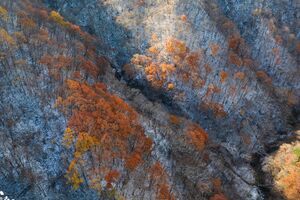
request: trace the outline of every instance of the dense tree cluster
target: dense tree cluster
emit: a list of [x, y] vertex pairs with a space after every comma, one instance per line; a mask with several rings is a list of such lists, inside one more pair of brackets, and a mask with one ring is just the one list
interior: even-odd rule
[[[26, 79], [26, 87], [30, 88], [32, 93], [38, 93], [33, 89], [38, 88], [33, 78], [48, 77], [45, 83], [52, 82], [47, 87], [52, 93], [62, 96], [57, 98], [56, 106], [63, 112], [68, 119], [68, 126], [64, 133], [63, 144], [73, 152], [73, 157], [69, 162], [66, 172], [66, 178], [75, 189], [84, 183], [99, 191], [107, 189], [112, 190], [117, 182], [127, 173], [134, 171], [143, 163], [146, 156], [150, 153], [152, 146], [152, 140], [145, 135], [143, 128], [139, 125], [137, 112], [118, 97], [109, 93], [104, 84], [97, 82], [101, 74], [108, 64], [105, 57], [97, 56], [95, 46], [99, 43], [96, 39], [76, 26], [66, 21], [56, 12], [50, 12], [32, 6], [30, 2], [24, 0], [11, 16], [16, 20], [16, 26], [9, 29], [4, 24], [0, 31], [0, 41], [1, 49], [7, 50], [0, 54], [0, 63], [6, 73], [12, 70], [5, 69], [10, 66], [16, 71], [34, 73], [32, 77]], [[0, 6], [0, 23], [6, 24], [7, 21], [11, 20], [9, 11]], [[41, 103], [47, 103], [57, 97], [44, 93], [42, 94], [33, 94], [41, 97]], [[25, 75], [20, 73], [16, 78], [14, 85]], [[89, 80], [94, 84], [87, 84], [84, 80]]]
[[[88, 178], [88, 182], [90, 186], [100, 191], [105, 187], [112, 188], [112, 183], [117, 181], [120, 176], [124, 175], [122, 167], [130, 171], [134, 170], [143, 162], [144, 157], [148, 155], [151, 149], [152, 143], [151, 139], [145, 136], [143, 128], [139, 125], [138, 116], [135, 110], [118, 97], [109, 93], [103, 83], [96, 83], [92, 85], [69, 79], [67, 82], [68, 89], [66, 98], [58, 98], [57, 105], [64, 111], [66, 115], [70, 115], [68, 123], [68, 127], [65, 132], [64, 141], [66, 147], [74, 147], [74, 157], [67, 172], [67, 178], [76, 189], [83, 180], [80, 175]], [[106, 182], [106, 187], [100, 184], [104, 179]], [[116, 168], [121, 167], [122, 171]]]
[[218, 44], [212, 43], [214, 44], [210, 44], [211, 54], [214, 56], [216, 56], [218, 53], [220, 49], [220, 46]]
[[5, 21], [9, 20], [8, 19], [8, 11], [4, 8], [1, 6], [0, 7], [0, 18]]
[[226, 196], [222, 193], [222, 183], [220, 179], [218, 178], [215, 179], [211, 182], [213, 183], [214, 189], [215, 194], [208, 199], [210, 200], [227, 200]]
[[[174, 98], [178, 100], [185, 96], [184, 92], [180, 92], [182, 87], [189, 87], [194, 90], [206, 90], [203, 103], [208, 106], [212, 105], [216, 105], [219, 103], [212, 102], [210, 97], [215, 94], [222, 92], [216, 85], [210, 84], [206, 89], [205, 85], [209, 75], [212, 71], [212, 67], [208, 64], [203, 62], [204, 51], [201, 49], [194, 51], [190, 51], [185, 42], [171, 37], [164, 42], [160, 42], [156, 34], [153, 34], [151, 40], [152, 45], [148, 50], [146, 55], [135, 54], [131, 59], [131, 63], [124, 66], [124, 71], [128, 77], [133, 78], [141, 70], [145, 77], [151, 86], [156, 89], [163, 89], [175, 95]], [[212, 56], [217, 56], [220, 49], [219, 45], [213, 42], [210, 46]], [[220, 104], [217, 106], [207, 107], [213, 111], [213, 113], [218, 113], [222, 112], [222, 115], [217, 116], [224, 116], [225, 111], [220, 111], [224, 107]], [[228, 76], [227, 72], [221, 71], [221, 83], [224, 83]]]
[[208, 139], [208, 135], [205, 130], [198, 125], [193, 123], [187, 127], [186, 134], [190, 142], [197, 150], [202, 151], [204, 149], [205, 145], [206, 144]]
[[300, 199], [300, 178], [299, 180], [300, 174], [300, 142], [295, 142], [291, 144], [285, 144], [281, 145], [278, 151], [272, 156], [268, 157], [265, 161], [264, 170], [271, 173], [274, 177], [275, 186], [276, 186], [278, 190], [282, 191], [287, 198], [291, 200], [296, 200]]
[[7, 47], [11, 47], [15, 44], [15, 40], [13, 38], [5, 29], [1, 28], [0, 31], [0, 41], [2, 45], [6, 45]]
[[176, 199], [168, 182], [168, 179], [169, 177], [165, 170], [159, 161], [157, 161], [151, 166], [148, 172], [150, 176], [150, 180], [152, 184], [156, 189], [156, 199], [163, 200], [174, 200]]

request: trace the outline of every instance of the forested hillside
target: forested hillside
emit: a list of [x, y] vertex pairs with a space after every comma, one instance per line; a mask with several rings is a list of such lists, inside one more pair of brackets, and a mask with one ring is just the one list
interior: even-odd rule
[[296, 0], [227, 1], [215, 0], [135, 0], [131, 1], [119, 0], [0, 0], [0, 189], [9, 199], [46, 199], [163, 200], [261, 200], [300, 199], [300, 58], [300, 2]]

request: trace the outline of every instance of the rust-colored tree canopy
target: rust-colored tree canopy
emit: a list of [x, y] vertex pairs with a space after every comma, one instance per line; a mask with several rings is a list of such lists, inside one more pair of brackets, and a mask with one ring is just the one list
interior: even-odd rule
[[300, 174], [300, 142], [293, 142], [295, 143], [281, 145], [278, 151], [273, 155], [268, 157], [265, 161], [264, 170], [270, 172], [274, 177], [274, 182], [277, 189], [282, 192], [287, 199], [292, 200], [296, 200], [300, 199], [300, 178], [299, 180]]
[[239, 72], [235, 73], [234, 77], [237, 79], [243, 80], [245, 77], [245, 73], [243, 72]]
[[8, 19], [8, 12], [4, 7], [0, 6], [0, 19], [4, 20], [5, 21], [9, 20]]
[[181, 15], [180, 17], [181, 21], [186, 22], [187, 22], [188, 19], [186, 15]]
[[240, 45], [244, 43], [243, 39], [238, 35], [231, 35], [229, 38], [228, 43], [228, 47], [233, 50], [237, 50], [237, 49]]
[[[113, 168], [117, 163], [129, 170], [133, 170], [137, 168], [143, 160], [143, 156], [149, 153], [153, 142], [145, 136], [143, 128], [139, 124], [136, 111], [118, 97], [109, 93], [103, 83], [96, 83], [92, 85], [69, 79], [67, 83], [68, 90], [65, 99], [59, 98], [56, 104], [69, 116], [68, 127], [65, 132], [64, 139], [64, 143], [66, 147], [71, 147], [75, 148], [73, 160], [70, 165], [66, 175], [70, 183], [77, 189], [81, 181], [80, 174], [84, 174], [90, 178], [94, 188], [101, 190], [101, 186], [96, 184], [94, 179], [105, 180], [110, 188], [112, 183], [118, 180], [122, 173]], [[87, 154], [92, 157], [93, 163], [89, 163], [86, 159]], [[79, 168], [84, 170], [78, 171]]]
[[[148, 55], [141, 55], [137, 54], [133, 56], [130, 64], [125, 66], [125, 73], [132, 75], [134, 71], [133, 67], [129, 67], [131, 64], [143, 67], [145, 75], [151, 86], [155, 88], [160, 89], [164, 88], [169, 91], [173, 91], [176, 87], [176, 83], [171, 79], [174, 77], [179, 80], [182, 80], [185, 84], [192, 83], [193, 87], [198, 88], [203, 87], [204, 81], [201, 77], [199, 69], [199, 65], [201, 61], [203, 55], [202, 51], [198, 51], [190, 52], [188, 48], [184, 42], [175, 38], [171, 38], [167, 39], [164, 43], [160, 43], [155, 33], [152, 37], [153, 46], [148, 49]], [[162, 54], [166, 54], [171, 59], [164, 59], [164, 55], [163, 57]]]
[[213, 196], [208, 199], [210, 200], [227, 200], [227, 199], [223, 194], [219, 193], [217, 194], [216, 194]]
[[257, 71], [256, 74], [258, 78], [259, 79], [263, 81], [268, 84], [271, 84], [272, 83], [272, 79], [266, 74], [267, 73], [261, 70], [259, 71]]
[[150, 178], [151, 180], [154, 184], [154, 186], [156, 189], [157, 190], [156, 199], [161, 200], [174, 200], [176, 199], [174, 195], [171, 190], [168, 179], [169, 177], [165, 170], [159, 161], [158, 161], [154, 163], [149, 170]]
[[173, 196], [170, 192], [170, 189], [168, 185], [166, 184], [162, 184], [161, 186], [160, 184], [158, 199], [165, 200], [175, 200], [174, 194]]
[[[156, 34], [153, 34], [151, 42], [152, 46], [147, 50], [146, 55], [135, 54], [131, 59], [131, 63], [127, 64], [123, 68], [127, 76], [132, 79], [140, 72], [146, 79], [151, 87], [158, 90], [164, 90], [174, 95], [174, 98], [179, 99], [184, 98], [184, 94], [178, 91], [184, 87], [188, 87], [195, 91], [204, 90], [205, 95], [201, 97], [206, 107], [219, 117], [223, 117], [227, 115], [222, 104], [211, 101], [211, 97], [215, 94], [221, 93], [221, 89], [213, 84], [209, 84], [208, 87], [204, 87], [209, 75], [214, 71], [211, 65], [203, 62], [205, 54], [201, 48], [191, 52], [184, 41], [171, 37], [164, 42], [160, 42]], [[232, 54], [229, 60], [238, 66], [242, 65], [243, 61], [232, 50]], [[212, 43], [208, 46], [210, 47], [212, 56], [217, 56], [220, 50], [220, 46], [216, 43]], [[227, 72], [221, 70], [220, 75], [220, 80], [222, 84], [230, 77]]]
[[206, 144], [208, 139], [208, 135], [205, 130], [198, 125], [193, 123], [187, 127], [186, 134], [190, 142], [197, 150], [202, 151], [204, 149], [205, 145]]
[[220, 79], [221, 83], [223, 83], [227, 80], [228, 76], [228, 73], [224, 71], [221, 71], [220, 74]]
[[242, 66], [243, 63], [241, 59], [237, 54], [232, 51], [230, 51], [229, 54], [229, 63], [233, 64], [239, 67]]
[[15, 43], [14, 39], [11, 37], [5, 29], [1, 28], [0, 31], [0, 45], [5, 44], [9, 47], [12, 45], [16, 44]]
[[220, 46], [218, 44], [214, 43], [212, 44], [210, 44], [211, 54], [214, 56], [216, 56], [218, 53], [220, 49]]

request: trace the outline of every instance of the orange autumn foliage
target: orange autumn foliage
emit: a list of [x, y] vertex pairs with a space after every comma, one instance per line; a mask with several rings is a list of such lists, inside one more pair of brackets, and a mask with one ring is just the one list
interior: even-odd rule
[[70, 24], [69, 28], [68, 26], [69, 30], [70, 31], [74, 33], [78, 33], [81, 34], [81, 32], [82, 32], [80, 27], [76, 25], [72, 24]]
[[90, 74], [95, 78], [97, 78], [98, 77], [100, 73], [100, 69], [99, 68], [96, 64], [89, 60], [85, 59], [85, 58], [80, 56], [78, 59], [79, 60], [79, 64], [83, 69]]
[[231, 35], [229, 38], [228, 43], [228, 47], [231, 49], [236, 50], [242, 42], [243, 41], [241, 37], [238, 35]]
[[169, 117], [169, 121], [173, 124], [178, 125], [181, 123], [181, 120], [178, 116], [174, 115], [170, 115]]
[[[64, 146], [67, 146], [65, 147], [70, 148], [72, 144], [74, 141], [74, 133], [70, 128], [66, 128], [66, 130], [64, 132], [63, 142]], [[63, 99], [61, 97], [57, 97], [59, 98], [56, 101], [56, 105], [58, 105], [62, 103]]]
[[221, 187], [222, 183], [220, 179], [221, 178], [215, 178], [217, 179], [213, 179], [212, 184], [213, 182], [214, 190], [217, 192], [215, 193], [220, 193], [221, 191]]
[[28, 30], [32, 29], [36, 27], [36, 23], [31, 19], [27, 17], [23, 17], [19, 19], [19, 23], [27, 30]]
[[220, 74], [220, 79], [221, 83], [223, 83], [227, 80], [228, 76], [228, 73], [224, 71], [221, 71]]
[[283, 42], [283, 40], [281, 36], [280, 35], [276, 35], [275, 38], [276, 44], [281, 45]]
[[162, 184], [159, 189], [159, 193], [158, 198], [160, 200], [175, 200], [175, 199], [174, 195], [171, 194], [169, 186], [166, 184]]
[[86, 132], [79, 132], [75, 146], [76, 152], [75, 150], [74, 157], [75, 159], [79, 159], [83, 154], [92, 148], [100, 144], [96, 137], [92, 136], [91, 136]]
[[289, 144], [285, 143], [281, 145], [278, 151], [274, 154], [266, 158], [264, 168], [263, 166], [264, 171], [268, 171], [273, 177], [275, 187], [289, 200], [296, 200], [300, 199], [300, 178], [299, 180], [300, 174], [300, 141], [296, 141]]
[[243, 65], [249, 67], [250, 67], [254, 65], [254, 61], [252, 59], [246, 58], [244, 59], [243, 60]]
[[106, 175], [104, 179], [105, 179], [105, 180], [108, 184], [111, 183], [116, 182], [120, 175], [120, 173], [116, 170], [113, 170], [109, 171]]
[[213, 71], [211, 66], [209, 64], [205, 64], [204, 67], [205, 69], [207, 74], [211, 73]]
[[169, 180], [169, 176], [165, 170], [162, 165], [159, 161], [156, 161], [150, 168], [148, 172], [150, 176], [150, 179], [153, 184], [153, 185], [157, 192], [156, 194], [156, 198], [154, 199], [163, 200], [175, 200], [175, 196], [172, 193], [170, 188], [168, 178]]
[[193, 68], [194, 69], [199, 66], [202, 56], [202, 53], [200, 52], [192, 52], [188, 54], [185, 58], [185, 59], [189, 66]]
[[213, 196], [208, 199], [210, 200], [229, 200], [221, 193], [217, 193], [219, 194], [216, 194]]
[[[170, 91], [178, 89], [175, 87], [177, 83], [173, 82], [174, 78], [178, 78], [175, 80], [181, 80], [185, 84], [191, 83], [193, 88], [197, 88], [198, 89], [204, 86], [205, 82], [201, 76], [200, 72], [201, 61], [204, 54], [202, 50], [191, 52], [190, 53], [188, 48], [184, 42], [175, 38], [170, 38], [162, 45], [158, 43], [153, 43], [157, 41], [157, 37], [154, 33], [152, 40], [153, 46], [149, 48], [146, 55], [134, 55], [132, 59], [130, 64], [125, 65], [124, 69], [128, 77], [131, 78], [138, 74], [139, 70], [143, 70], [145, 76], [152, 88], [159, 89], [164, 88], [165, 90]], [[207, 70], [206, 74], [210, 73], [213, 70], [209, 67], [205, 66]]]
[[224, 109], [224, 106], [223, 105], [218, 103], [211, 102], [208, 104], [211, 109], [212, 109], [215, 116], [221, 118], [227, 116], [227, 114]]
[[206, 95], [205, 93], [205, 97], [207, 97], [215, 93], [220, 93], [221, 91], [222, 90], [218, 87], [212, 84], [209, 84], [207, 90]]
[[237, 72], [236, 74], [235, 72], [234, 78], [242, 80], [245, 78], [245, 73], [243, 72]]
[[141, 161], [141, 157], [140, 153], [136, 152], [126, 158], [125, 163], [125, 167], [130, 170], [132, 171], [133, 170], [139, 165]]
[[175, 87], [176, 86], [172, 83], [169, 83], [167, 86], [168, 91], [169, 90], [173, 90]]
[[226, 196], [223, 194], [221, 190], [222, 190], [221, 187], [222, 187], [222, 183], [220, 178], [214, 178], [212, 182], [213, 184], [215, 195], [209, 198], [209, 200], [227, 200]]
[[[111, 94], [106, 90], [106, 86], [101, 83], [96, 83], [92, 85], [69, 79], [66, 83], [68, 88], [66, 98], [59, 100], [58, 105], [64, 113], [69, 113], [71, 108], [71, 114], [68, 121], [68, 128], [65, 133], [66, 144], [71, 145], [74, 143], [75, 148], [74, 157], [72, 164], [76, 166], [83, 162], [87, 162], [84, 155], [89, 153], [94, 159], [94, 169], [100, 166], [106, 169], [110, 172], [114, 159], [120, 159], [125, 162], [124, 166], [130, 170], [134, 170], [142, 161], [144, 155], [149, 153], [151, 149], [152, 143], [151, 139], [147, 138], [144, 133], [143, 129], [139, 124], [136, 111], [118, 97]], [[92, 172], [88, 170], [91, 166], [87, 165], [86, 170], [83, 165], [81, 168], [90, 177], [96, 176], [104, 179], [109, 179], [108, 174], [91, 174]], [[118, 178], [116, 173], [110, 175], [110, 180]], [[70, 172], [66, 175], [70, 180], [74, 174]]]
[[183, 73], [179, 75], [179, 77], [183, 82], [183, 83], [187, 84], [190, 80], [190, 74], [187, 72], [183, 72]]
[[0, 6], [0, 19], [4, 20], [5, 22], [8, 21], [9, 15], [8, 17], [8, 12], [4, 7]]
[[80, 71], [75, 71], [74, 73], [73, 71], [72, 77], [76, 79], [80, 79], [78, 80], [82, 79], [82, 76]]
[[71, 66], [73, 61], [71, 57], [65, 56], [64, 55], [52, 56], [48, 54], [44, 54], [39, 61], [39, 63], [45, 65], [53, 67], [58, 69], [70, 67]]
[[256, 74], [258, 78], [266, 83], [271, 84], [272, 83], [272, 79], [265, 73], [267, 72], [261, 71], [257, 71]]
[[49, 18], [51, 20], [64, 27], [67, 27], [68, 24], [64, 19], [59, 13], [55, 11], [51, 11]]
[[152, 178], [153, 179], [155, 180], [160, 178], [163, 177], [164, 173], [165, 173], [163, 168], [160, 162], [156, 162], [155, 164], [151, 166], [150, 170], [150, 174]]
[[183, 22], [187, 22], [187, 16], [185, 15], [181, 15], [180, 18]]
[[72, 160], [67, 170], [66, 175], [67, 183], [71, 184], [73, 189], [75, 189], [75, 190], [79, 188], [79, 186], [83, 183], [83, 179], [80, 176], [80, 174], [77, 168], [75, 162], [76, 164], [76, 160]]
[[243, 63], [241, 59], [237, 54], [232, 51], [230, 51], [229, 54], [229, 61], [230, 63], [235, 65], [238, 66], [242, 66]]
[[300, 182], [299, 178], [300, 174], [300, 164], [298, 164], [298, 169], [290, 169], [289, 174], [284, 177], [280, 180], [278, 182], [282, 187], [284, 191], [285, 196], [289, 198], [287, 199], [294, 200], [298, 200], [300, 197]]
[[157, 33], [156, 35], [155, 33], [151, 35], [151, 39], [153, 42], [157, 42], [158, 40], [158, 38]]
[[193, 88], [197, 89], [201, 88], [205, 85], [205, 81], [201, 79], [196, 79], [198, 80], [192, 80], [194, 81], [192, 87], [193, 85]]
[[150, 64], [152, 65], [147, 66], [145, 69], [145, 73], [148, 75], [155, 75], [157, 72], [157, 65], [156, 65], [152, 63]]
[[275, 56], [278, 56], [280, 52], [280, 49], [278, 48], [274, 48], [273, 47], [272, 52]]
[[0, 29], [0, 44], [5, 43], [8, 45], [6, 46], [11, 46], [15, 45], [15, 41], [14, 40], [11, 36], [5, 29], [1, 28]]
[[40, 64], [47, 65], [51, 65], [53, 61], [53, 59], [51, 55], [47, 54], [43, 55], [39, 61]]
[[152, 60], [151, 57], [150, 57], [143, 55], [135, 54], [131, 60], [132, 63], [138, 65], [146, 65], [150, 63], [151, 63]]
[[181, 56], [185, 56], [188, 51], [188, 50], [184, 42], [174, 38], [170, 38], [166, 41], [165, 45], [166, 51], [171, 54], [175, 54]]
[[214, 56], [216, 56], [218, 53], [220, 49], [220, 46], [217, 44], [210, 44], [211, 54]]
[[[200, 107], [206, 110], [211, 110], [213, 113], [217, 118], [221, 118], [227, 116], [227, 114], [225, 110], [224, 111], [224, 106], [221, 104], [214, 102], [207, 102], [202, 104], [201, 103]], [[233, 96], [235, 94], [231, 92]]]
[[160, 68], [162, 73], [170, 73], [175, 72], [176, 69], [174, 65], [172, 64], [162, 63], [161, 65], [160, 63]]
[[[166, 81], [168, 77], [171, 73], [175, 72], [176, 69], [174, 65], [172, 64], [162, 63], [158, 65], [159, 64], [153, 63], [151, 63], [145, 67], [145, 72], [147, 80], [149, 81], [154, 88], [161, 88]], [[168, 83], [167, 85], [167, 89], [169, 90], [173, 90], [175, 87], [176, 86], [172, 83]]]
[[192, 123], [194, 124], [191, 124], [187, 127], [186, 134], [192, 144], [194, 145], [197, 150], [202, 151], [204, 149], [205, 145], [206, 144], [208, 139], [208, 135], [205, 130], [196, 124]]
[[15, 31], [14, 36], [19, 43], [26, 43], [28, 40], [27, 36], [26, 38], [23, 32], [16, 32]]
[[154, 46], [151, 46], [148, 50], [149, 53], [154, 54], [158, 54], [159, 52], [158, 48]]
[[37, 36], [37, 40], [41, 42], [42, 43], [51, 44], [51, 39], [50, 41], [48, 30], [44, 29], [40, 29]]

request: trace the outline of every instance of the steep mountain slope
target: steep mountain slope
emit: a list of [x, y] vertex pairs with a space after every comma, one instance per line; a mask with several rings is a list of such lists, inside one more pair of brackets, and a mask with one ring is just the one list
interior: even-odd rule
[[0, 157], [0, 187], [9, 197], [17, 199], [241, 199], [282, 199], [292, 192], [272, 187], [273, 162], [262, 170], [261, 160], [285, 141], [295, 140], [293, 131], [299, 110], [300, 84], [299, 55], [300, 51], [299, 19], [299, 3], [295, 1], [249, 1], [245, 2], [223, 1], [179, 1], [175, 0], [161, 1], [144, 0], [132, 1], [114, 0], [102, 1], [96, 0], [16, 1], [2, 0], [0, 4], [0, 46], [1, 132]]
[[[248, 2], [241, 5], [233, 3], [224, 3], [200, 1], [185, 2], [179, 1], [132, 1], [128, 2], [120, 1], [66, 1], [58, 1], [59, 11], [68, 19], [94, 33], [103, 41], [113, 48], [105, 54], [117, 62], [117, 70], [128, 70], [133, 83], [145, 89], [146, 94], [149, 90], [149, 81], [155, 89], [155, 84], [161, 86], [160, 90], [166, 90], [169, 83], [173, 83], [175, 89], [163, 95], [169, 99], [167, 103], [171, 103], [187, 116], [193, 119], [198, 120], [205, 126], [211, 124], [205, 120], [207, 116], [200, 107], [204, 107], [208, 104], [214, 112], [220, 110], [230, 114], [225, 120], [238, 122], [232, 130], [228, 127], [229, 134], [239, 129], [244, 129], [252, 135], [258, 137], [267, 137], [266, 142], [277, 138], [271, 133], [285, 132], [287, 127], [286, 122], [290, 108], [286, 105], [296, 105], [299, 97], [299, 66], [296, 60], [299, 54], [296, 50], [297, 42], [295, 33], [290, 51], [282, 44], [286, 44], [285, 37], [276, 34], [275, 30], [277, 13], [271, 18], [272, 13], [266, 16], [262, 13], [255, 13], [256, 9], [261, 10], [280, 7], [276, 4], [256, 3]], [[168, 74], [166, 78], [158, 76], [155, 81], [151, 80], [150, 72], [145, 70], [149, 61], [140, 64], [144, 67], [135, 69], [131, 67], [123, 68], [133, 58], [133, 54], [145, 54], [150, 57], [152, 63], [160, 63], [175, 64], [176, 69], [175, 73]], [[188, 49], [181, 58], [174, 56], [174, 52], [166, 52], [162, 47], [170, 38], [174, 38], [182, 42]], [[241, 22], [246, 21], [254, 25], [248, 28], [258, 27], [254, 30], [241, 30], [241, 24], [235, 24], [230, 18], [241, 18]], [[197, 67], [192, 71], [190, 65], [183, 62], [194, 57]], [[229, 9], [231, 5], [248, 10], [240, 17], [234, 8]], [[254, 125], [240, 125], [243, 119], [253, 119]], [[158, 48], [155, 56], [149, 54], [148, 47]], [[225, 8], [233, 12], [236, 16], [220, 9]], [[297, 12], [296, 5], [294, 9], [288, 9], [288, 12]], [[213, 125], [217, 129], [213, 135], [218, 134], [220, 127]], [[161, 66], [157, 66], [156, 70], [161, 71]], [[247, 4], [253, 5], [248, 9]], [[247, 29], [246, 24], [242, 29]], [[249, 32], [254, 34], [249, 37]], [[226, 80], [221, 80], [224, 75]], [[151, 36], [155, 36], [155, 42]], [[132, 71], [137, 74], [132, 75]], [[152, 92], [148, 96], [153, 96]], [[181, 69], [177, 68], [182, 65]]]

